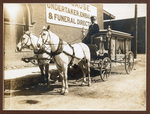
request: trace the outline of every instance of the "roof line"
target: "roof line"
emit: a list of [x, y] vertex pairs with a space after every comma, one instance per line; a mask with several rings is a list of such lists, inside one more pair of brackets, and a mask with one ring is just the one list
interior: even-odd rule
[[103, 10], [103, 14], [104, 13], [109, 16], [115, 19], [115, 16], [105, 10]]
[[[107, 20], [102, 21], [105, 22], [116, 21], [123, 20], [134, 19], [134, 17], [130, 17], [130, 18], [118, 19], [113, 19], [109, 20], [111, 19]], [[137, 17], [140, 18], [144, 18], [146, 16], [141, 16], [143, 17]]]

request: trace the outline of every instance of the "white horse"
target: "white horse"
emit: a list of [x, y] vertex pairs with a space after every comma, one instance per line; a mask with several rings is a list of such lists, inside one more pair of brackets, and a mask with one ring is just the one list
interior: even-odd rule
[[[42, 38], [44, 44], [49, 44], [51, 49], [51, 53], [55, 63], [60, 75], [62, 78], [62, 85], [61, 94], [68, 94], [68, 84], [67, 80], [68, 76], [67, 75], [68, 67], [71, 65], [78, 64], [81, 69], [83, 73], [83, 81], [81, 85], [84, 85], [86, 81], [86, 75], [88, 75], [88, 83], [89, 87], [91, 85], [90, 72], [90, 52], [89, 48], [86, 44], [82, 43], [75, 44], [71, 45], [66, 42], [61, 40], [58, 36], [49, 30], [50, 27], [48, 26], [47, 28], [43, 28], [43, 29], [41, 33], [41, 37], [39, 38]], [[38, 45], [44, 45], [42, 44], [38, 43], [40, 44]]]
[[[45, 79], [48, 86], [48, 75], [49, 67], [50, 59], [50, 55], [48, 55], [48, 54], [43, 51], [45, 50], [39, 50], [38, 45], [37, 47], [37, 43], [39, 39], [39, 38], [34, 35], [29, 31], [26, 31], [20, 39], [20, 41], [18, 42], [16, 50], [18, 51], [22, 51], [22, 49], [30, 47], [32, 47], [33, 51], [34, 49], [35, 56], [37, 56], [37, 58], [39, 66], [41, 73], [42, 82], [45, 83]], [[45, 47], [43, 47], [50, 51], [50, 49], [49, 45]]]

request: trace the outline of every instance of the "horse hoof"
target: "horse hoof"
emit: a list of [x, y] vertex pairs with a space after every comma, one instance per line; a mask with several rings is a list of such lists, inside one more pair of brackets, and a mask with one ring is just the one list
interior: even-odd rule
[[69, 93], [68, 92], [64, 92], [63, 96], [64, 95], [68, 95]]
[[62, 90], [60, 92], [63, 96], [65, 92], [66, 91]]
[[89, 88], [91, 85], [91, 83], [88, 83]]
[[61, 91], [61, 94], [64, 95], [68, 95], [69, 91], [68, 93], [68, 90], [64, 90], [66, 91]]
[[81, 86], [84, 86], [85, 85], [84, 81], [82, 84], [81, 82]]
[[59, 90], [57, 90], [58, 93], [62, 93], [61, 92], [60, 88]]

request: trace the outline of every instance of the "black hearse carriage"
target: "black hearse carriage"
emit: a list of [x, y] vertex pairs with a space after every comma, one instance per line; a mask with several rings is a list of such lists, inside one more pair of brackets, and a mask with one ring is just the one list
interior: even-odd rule
[[128, 75], [133, 68], [134, 62], [134, 56], [131, 50], [131, 39], [134, 37], [130, 34], [114, 30], [111, 30], [110, 26], [109, 25], [107, 30], [100, 30], [98, 34], [95, 35], [97, 36], [91, 39], [91, 44], [88, 44], [89, 47], [91, 52], [91, 67], [95, 67], [93, 68], [96, 69], [100, 71], [100, 76], [103, 81], [106, 81], [108, 77], [111, 73], [111, 64], [112, 62], [119, 63], [125, 63], [125, 70]]

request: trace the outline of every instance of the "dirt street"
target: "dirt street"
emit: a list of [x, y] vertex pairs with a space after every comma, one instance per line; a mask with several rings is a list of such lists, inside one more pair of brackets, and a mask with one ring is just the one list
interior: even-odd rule
[[39, 110], [43, 109], [50, 110], [88, 110], [142, 110], [146, 110], [146, 62], [146, 58], [145, 60], [146, 55], [138, 55], [137, 59], [138, 58], [142, 60], [135, 64], [134, 68], [130, 75], [125, 74], [124, 66], [113, 68], [112, 69], [112, 73], [111, 75], [106, 82], [102, 82], [99, 77], [99, 76], [92, 77], [92, 83], [91, 87], [85, 86], [81, 87], [80, 84], [81, 84], [81, 80], [69, 80], [69, 95], [65, 96], [64, 95], [60, 95], [59, 91], [61, 86], [61, 83], [59, 82], [51, 84], [49, 88], [40, 84], [38, 85], [27, 87], [23, 89], [19, 90], [5, 90], [4, 93], [4, 109], [9, 110], [17, 109], [30, 110], [35, 110], [33, 109]]

